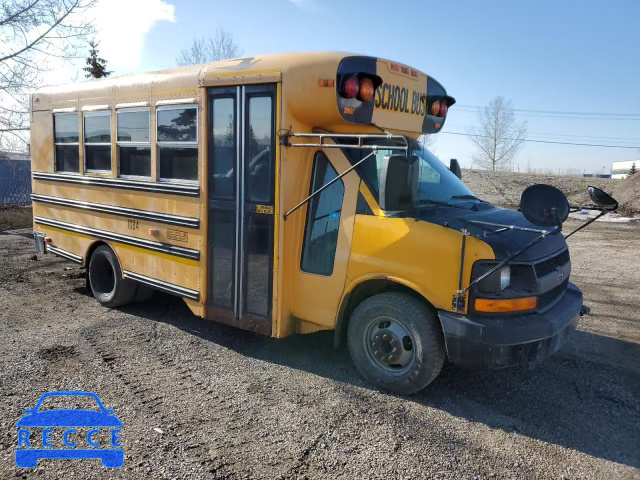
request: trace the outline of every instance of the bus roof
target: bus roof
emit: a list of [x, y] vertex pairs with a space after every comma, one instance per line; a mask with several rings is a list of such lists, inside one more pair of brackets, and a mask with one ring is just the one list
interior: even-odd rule
[[[32, 96], [31, 111], [51, 110], [56, 111], [157, 105], [168, 102], [190, 101], [197, 104], [202, 98], [201, 87], [226, 86], [263, 83], [283, 83], [284, 96], [287, 112], [303, 123], [315, 128], [330, 129], [337, 132], [352, 130], [356, 123], [362, 128], [376, 130], [380, 128], [417, 135], [424, 133], [434, 133], [442, 128], [445, 115], [429, 115], [435, 97], [427, 97], [427, 88], [437, 93], [439, 101], [449, 106], [455, 102], [436, 81], [416, 69], [391, 60], [342, 52], [303, 52], [254, 56], [156, 71], [118, 76], [38, 89]], [[340, 93], [342, 82], [349, 77], [370, 75], [376, 82], [375, 98], [367, 102], [343, 98]]]
[[196, 65], [179, 67], [149, 72], [129, 74], [66, 84], [57, 86], [47, 86], [37, 89], [33, 95], [49, 95], [61, 100], [66, 96], [77, 100], [77, 94], [93, 96], [103, 94], [112, 95], [112, 88], [121, 89], [135, 89], [140, 86], [152, 84], [156, 87], [171, 86], [177, 84], [194, 88], [203, 86], [199, 80], [206, 77], [229, 77], [246, 75], [250, 73], [255, 74], [279, 73], [283, 76], [290, 70], [320, 63], [330, 63], [337, 64], [344, 58], [355, 54], [341, 52], [300, 52], [262, 55], [225, 60]]

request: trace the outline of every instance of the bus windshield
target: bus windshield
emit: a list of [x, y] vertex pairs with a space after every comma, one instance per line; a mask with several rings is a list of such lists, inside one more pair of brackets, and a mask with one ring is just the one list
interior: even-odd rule
[[[412, 153], [419, 158], [419, 185], [417, 201], [418, 205], [428, 205], [449, 204], [463, 208], [464, 204], [475, 203], [479, 201], [472, 191], [431, 152], [420, 143], [414, 142]], [[391, 150], [379, 150], [376, 154], [376, 184], [374, 188], [378, 191], [381, 180], [381, 174], [384, 157], [398, 152]]]

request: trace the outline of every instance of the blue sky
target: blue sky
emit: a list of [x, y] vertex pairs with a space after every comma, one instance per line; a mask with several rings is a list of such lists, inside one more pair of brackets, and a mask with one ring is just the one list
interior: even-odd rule
[[[231, 33], [246, 55], [293, 51], [338, 50], [387, 57], [418, 68], [438, 79], [458, 102], [449, 112], [445, 132], [465, 132], [475, 119], [472, 107], [484, 105], [499, 94], [511, 99], [516, 109], [614, 114], [627, 113], [636, 114], [635, 120], [608, 118], [561, 118], [533, 112], [519, 112], [518, 119], [527, 121], [531, 139], [581, 143], [640, 145], [640, 2], [634, 0], [588, 1], [442, 1], [266, 0], [154, 0], [156, 4], [173, 5], [173, 21], [164, 15], [151, 25], [142, 40], [142, 54], [139, 61], [114, 72], [143, 71], [173, 66], [180, 49], [189, 45], [195, 35], [210, 33], [220, 26]], [[516, 159], [516, 168], [566, 170], [608, 172], [612, 161], [640, 159], [640, 149], [604, 148], [526, 143]], [[473, 147], [467, 137], [440, 133], [434, 149], [443, 160], [456, 156], [464, 166], [470, 166]], [[113, 59], [112, 66], [118, 67], [118, 59]]]

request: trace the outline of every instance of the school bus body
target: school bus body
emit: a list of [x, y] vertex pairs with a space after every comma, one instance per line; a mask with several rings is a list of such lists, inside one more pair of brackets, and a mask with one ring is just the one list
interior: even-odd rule
[[[381, 130], [417, 139], [422, 133], [426, 115], [427, 75], [412, 68], [383, 59], [340, 53], [304, 53], [253, 57], [41, 89], [31, 98], [31, 142], [33, 185], [34, 233], [47, 239], [47, 250], [86, 266], [96, 246], [106, 244], [115, 252], [124, 277], [182, 297], [195, 315], [277, 337], [337, 328], [341, 334], [348, 316], [361, 299], [389, 288], [414, 293], [439, 312], [465, 315], [470, 307], [454, 311], [451, 298], [460, 286], [468, 286], [475, 261], [496, 259], [494, 248], [480, 237], [467, 236], [465, 258], [461, 258], [462, 232], [443, 223], [386, 215], [369, 186], [355, 171], [342, 177], [343, 195], [332, 270], [322, 275], [301, 268], [308, 204], [285, 219], [283, 214], [309, 195], [315, 156], [321, 151], [338, 174], [353, 166], [341, 149], [290, 148], [280, 144], [281, 131], [380, 134]], [[270, 102], [271, 130], [268, 136], [273, 153], [272, 180], [265, 202], [237, 203], [240, 194], [245, 202], [251, 180], [243, 177], [228, 200], [218, 196], [212, 185], [223, 185], [229, 175], [216, 171], [217, 133], [225, 129], [216, 113], [235, 103], [227, 118], [233, 124], [237, 157], [244, 159], [252, 126], [252, 100], [258, 98], [263, 106]], [[197, 106], [197, 181], [161, 181], [157, 116], [164, 107]], [[149, 110], [150, 175], [145, 180], [121, 178], [116, 112], [136, 109]], [[346, 59], [355, 59], [382, 79], [368, 109], [358, 109], [336, 100], [337, 76]], [[95, 111], [110, 112], [110, 171], [98, 173], [87, 172], [82, 118]], [[55, 114], [77, 114], [79, 163], [77, 172], [56, 172]], [[236, 228], [220, 219], [231, 214]], [[253, 166], [237, 163], [237, 173]], [[553, 252], [562, 249], [564, 244], [555, 242]]]

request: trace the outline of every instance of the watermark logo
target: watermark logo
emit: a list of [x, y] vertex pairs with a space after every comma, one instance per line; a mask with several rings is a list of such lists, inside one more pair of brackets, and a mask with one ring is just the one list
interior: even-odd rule
[[[100, 458], [103, 466], [110, 468], [120, 468], [124, 461], [124, 454], [121, 444], [121, 429], [123, 425], [116, 415], [114, 409], [106, 409], [99, 398], [95, 393], [79, 391], [56, 391], [43, 394], [33, 409], [25, 409], [26, 414], [17, 422], [18, 432], [18, 446], [15, 453], [15, 464], [21, 468], [34, 468], [40, 459], [77, 459]], [[78, 397], [89, 397], [95, 400], [100, 410], [80, 409], [57, 409], [45, 410], [41, 409], [43, 402], [50, 397]]]

